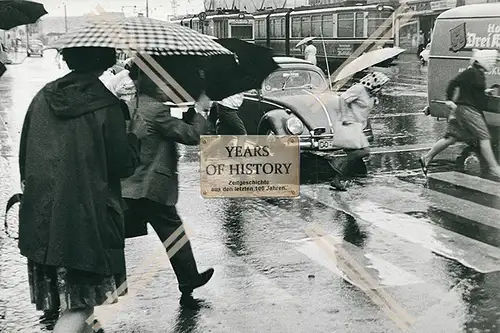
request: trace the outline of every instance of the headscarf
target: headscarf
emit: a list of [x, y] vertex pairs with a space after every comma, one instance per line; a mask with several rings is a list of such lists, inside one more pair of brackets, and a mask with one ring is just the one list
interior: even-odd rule
[[471, 63], [472, 63], [476, 62], [488, 72], [490, 72], [493, 70], [498, 58], [498, 51], [496, 50], [486, 50], [472, 49], [473, 53], [471, 59]]
[[372, 92], [376, 92], [380, 90], [382, 86], [386, 84], [390, 79], [384, 73], [378, 72], [372, 72], [361, 79], [360, 83], [368, 90]]

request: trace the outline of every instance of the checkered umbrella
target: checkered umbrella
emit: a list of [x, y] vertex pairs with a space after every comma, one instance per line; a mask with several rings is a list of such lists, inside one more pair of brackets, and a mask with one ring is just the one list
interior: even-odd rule
[[109, 18], [96, 16], [89, 18], [88, 22], [83, 28], [67, 33], [48, 47], [58, 49], [81, 47], [107, 47], [126, 50], [131, 50], [152, 55], [165, 56], [181, 55], [204, 56], [231, 54], [231, 52], [210, 38], [191, 29], [175, 24], [143, 17], [123, 18]]

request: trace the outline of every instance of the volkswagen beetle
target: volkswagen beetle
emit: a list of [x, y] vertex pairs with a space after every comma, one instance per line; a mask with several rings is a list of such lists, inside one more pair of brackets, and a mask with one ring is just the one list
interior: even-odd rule
[[[329, 152], [342, 149], [333, 145], [334, 125], [337, 115], [337, 111], [340, 105], [339, 94], [330, 90], [328, 81], [320, 68], [304, 60], [290, 57], [274, 57], [280, 68], [268, 76], [259, 90], [255, 90], [245, 93], [245, 99], [238, 112], [246, 127], [248, 135], [299, 135], [301, 150]], [[364, 131], [369, 141], [373, 141], [373, 136], [370, 121]]]

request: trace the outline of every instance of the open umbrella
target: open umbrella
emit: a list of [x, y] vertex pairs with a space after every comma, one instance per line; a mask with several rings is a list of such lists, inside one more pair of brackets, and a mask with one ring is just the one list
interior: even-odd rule
[[279, 67], [273, 58], [273, 54], [270, 48], [260, 46], [234, 38], [229, 38], [225, 39], [216, 39], [217, 42], [235, 54], [237, 59], [237, 64], [230, 66], [221, 66], [217, 64], [207, 69], [206, 77], [207, 81], [207, 95], [214, 100], [220, 100], [224, 98], [235, 94], [253, 89], [259, 89], [266, 78]]
[[360, 56], [352, 61], [342, 68], [342, 69], [335, 78], [335, 82], [349, 77], [356, 73], [366, 69], [372, 66], [401, 54], [405, 49], [396, 47], [394, 48], [384, 48], [368, 52]]
[[107, 47], [134, 51], [153, 55], [168, 56], [185, 55], [198, 56], [229, 55], [233, 53], [208, 37], [184, 26], [144, 17], [114, 18], [98, 17], [90, 18], [87, 24], [81, 29], [65, 34], [48, 47], [58, 49], [80, 47]]
[[303, 45], [317, 38], [318, 37], [307, 37], [303, 39], [296, 44], [295, 48], [298, 48]]
[[35, 2], [22, 0], [0, 0], [0, 30], [8, 30], [17, 26], [35, 23], [39, 18], [47, 13], [43, 5], [43, 4]]

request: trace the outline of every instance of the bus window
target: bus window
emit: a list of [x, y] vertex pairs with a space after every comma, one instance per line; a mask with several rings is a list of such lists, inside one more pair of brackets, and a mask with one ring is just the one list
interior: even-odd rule
[[311, 17], [312, 32], [312, 36], [322, 36], [321, 25], [322, 24], [321, 15], [315, 15]]
[[358, 12], [354, 14], [356, 15], [355, 27], [355, 37], [359, 38], [360, 37], [364, 37], [364, 12]]
[[391, 13], [389, 12], [369, 12], [368, 15], [368, 22], [367, 35], [370, 36], [380, 27], [385, 24], [386, 28], [387, 29], [382, 30], [379, 36], [383, 36], [385, 33], [389, 32], [392, 26]]
[[338, 16], [338, 37], [343, 38], [353, 37], [354, 35], [354, 13], [339, 13]]
[[305, 37], [307, 37], [311, 35], [311, 17], [309, 16], [305, 16], [301, 18], [303, 19], [302, 20], [301, 35]]
[[245, 39], [253, 39], [253, 33], [252, 26], [250, 25], [234, 25], [232, 26], [231, 27], [231, 36], [232, 38]]
[[323, 37], [334, 37], [333, 16], [332, 14], [327, 14], [329, 15], [322, 15], [322, 29]]
[[293, 17], [292, 20], [292, 37], [301, 37], [301, 21], [300, 17]]

